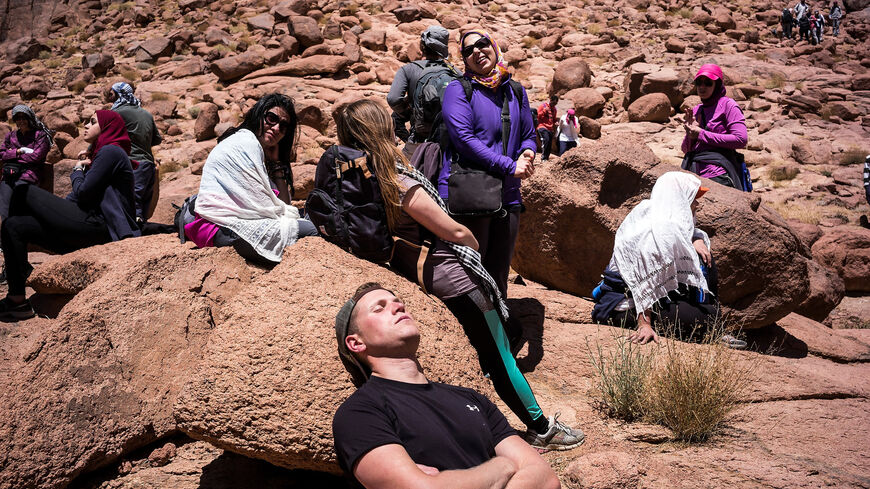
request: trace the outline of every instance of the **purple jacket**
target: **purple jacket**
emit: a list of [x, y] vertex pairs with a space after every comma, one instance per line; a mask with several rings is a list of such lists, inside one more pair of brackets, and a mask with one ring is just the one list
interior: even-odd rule
[[[3, 143], [0, 147], [0, 159], [4, 164], [8, 162], [16, 162], [25, 165], [25, 171], [20, 178], [31, 183], [38, 183], [38, 179], [33, 170], [37, 165], [45, 162], [49, 147], [48, 139], [42, 131], [38, 130], [34, 131], [29, 134], [22, 134], [17, 130], [13, 130], [7, 134]], [[34, 150], [34, 153], [24, 154], [17, 154], [17, 149], [21, 147], [27, 147]]]
[[[521, 204], [520, 179], [513, 177], [517, 157], [527, 149], [536, 152], [536, 139], [528, 99], [524, 89], [522, 101], [517, 101], [506, 79], [495, 92], [472, 81], [473, 90], [470, 103], [466, 100], [462, 84], [457, 80], [450, 83], [445, 90], [442, 106], [442, 113], [452, 146], [465, 161], [476, 162], [483, 168], [504, 176], [503, 193], [503, 205]], [[502, 154], [502, 129], [501, 116], [503, 97], [510, 97], [511, 124], [507, 155]], [[451, 165], [449, 152], [445, 152], [442, 168], [439, 178], [439, 192], [442, 198], [449, 199], [447, 183]]]
[[[723, 95], [710, 97], [708, 101], [694, 107], [693, 112], [695, 120], [700, 121], [705, 119], [707, 123], [707, 130], [702, 130], [696, 141], [690, 144], [689, 135], [685, 136], [682, 145], [682, 149], [685, 154], [691, 151], [707, 151], [715, 148], [738, 149], [744, 148], [747, 143], [747, 132], [744, 115], [735, 100]], [[700, 111], [704, 111], [704, 115], [700, 117]]]

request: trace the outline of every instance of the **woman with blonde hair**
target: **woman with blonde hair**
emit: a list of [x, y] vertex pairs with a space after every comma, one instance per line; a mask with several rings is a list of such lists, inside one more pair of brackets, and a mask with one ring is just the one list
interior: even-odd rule
[[[381, 104], [372, 100], [361, 100], [350, 104], [336, 114], [339, 144], [364, 151], [377, 179], [390, 230], [397, 242], [390, 265], [411, 280], [417, 281], [425, 290], [442, 299], [463, 327], [472, 345], [477, 351], [482, 369], [489, 374], [498, 394], [529, 429], [525, 439], [534, 446], [550, 449], [570, 449], [584, 442], [584, 434], [557, 421], [558, 415], [548, 418], [544, 416], [527, 381], [517, 367], [503, 324], [507, 317], [507, 309], [497, 285], [481, 264], [477, 241], [469, 229], [449, 216], [437, 191], [427, 178], [411, 166], [393, 141], [393, 125], [389, 113]], [[427, 238], [431, 239], [430, 253], [421, 256], [421, 250]], [[421, 257], [423, 262], [418, 272]]]

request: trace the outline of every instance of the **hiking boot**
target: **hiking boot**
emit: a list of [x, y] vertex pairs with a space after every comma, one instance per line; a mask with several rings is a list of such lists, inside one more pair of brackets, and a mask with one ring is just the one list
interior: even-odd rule
[[538, 433], [533, 430], [528, 430], [525, 435], [525, 441], [535, 448], [546, 450], [568, 450], [579, 446], [585, 442], [585, 434], [579, 429], [573, 429], [565, 425], [557, 420], [561, 413], [557, 413], [549, 419], [549, 429], [544, 433]]
[[25, 299], [21, 304], [15, 304], [7, 298], [0, 299], [0, 321], [17, 321], [31, 318], [36, 315], [29, 300]]

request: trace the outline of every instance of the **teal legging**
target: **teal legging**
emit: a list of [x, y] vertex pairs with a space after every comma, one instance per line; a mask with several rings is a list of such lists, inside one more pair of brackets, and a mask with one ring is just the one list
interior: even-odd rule
[[469, 293], [455, 298], [443, 300], [463, 327], [473, 347], [477, 351], [480, 365], [484, 372], [488, 373], [499, 396], [527, 427], [541, 433], [547, 430], [548, 422], [537, 402], [530, 386], [517, 365], [515, 359], [511, 353], [506, 331], [491, 303], [479, 290], [477, 289]]

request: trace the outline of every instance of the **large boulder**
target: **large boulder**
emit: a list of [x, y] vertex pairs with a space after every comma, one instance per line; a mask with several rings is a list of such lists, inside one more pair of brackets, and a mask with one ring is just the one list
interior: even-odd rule
[[809, 295], [794, 312], [816, 321], [824, 321], [831, 312], [843, 299], [845, 292], [845, 285], [843, 280], [836, 271], [828, 268], [815, 261], [808, 261]]
[[305, 16], [297, 16], [295, 15], [290, 17], [288, 22], [289, 34], [296, 38], [299, 42], [303, 49], [314, 45], [321, 44], [324, 39], [317, 21], [313, 18]]
[[262, 67], [265, 62], [264, 56], [258, 52], [247, 51], [239, 55], [226, 57], [219, 59], [212, 63], [209, 68], [222, 81], [232, 81], [250, 73]]
[[652, 93], [643, 96], [634, 101], [628, 108], [629, 121], [634, 122], [668, 122], [672, 108], [671, 102], [665, 94], [661, 93]]
[[555, 69], [552, 82], [551, 93], [561, 96], [572, 89], [586, 87], [590, 87], [592, 73], [587, 63], [579, 57], [572, 57], [564, 60], [558, 63]]
[[267, 76], [290, 76], [325, 75], [333, 75], [343, 70], [350, 64], [350, 60], [344, 56], [318, 54], [303, 58], [294, 58], [282, 64], [267, 68], [262, 69], [249, 74], [242, 79], [245, 80]]
[[204, 141], [216, 137], [215, 127], [220, 121], [219, 112], [219, 108], [215, 103], [205, 102], [199, 105], [200, 109], [194, 125], [194, 133], [196, 141]]
[[38, 58], [41, 53], [45, 51], [50, 52], [51, 48], [43, 43], [34, 38], [23, 38], [13, 42], [9, 43], [6, 49], [6, 57], [9, 62], [15, 64], [22, 64], [34, 59]]
[[[595, 142], [586, 142], [560, 159], [539, 165], [534, 176], [523, 184], [523, 201], [530, 212], [524, 213], [512, 267], [522, 275], [539, 283], [576, 295], [589, 296], [610, 259], [616, 230], [629, 211], [647, 196], [658, 176], [674, 167], [662, 163], [638, 136], [608, 135]], [[712, 189], [703, 197], [697, 217], [699, 227], [709, 233], [719, 269], [721, 299], [727, 312], [746, 329], [758, 328], [773, 323], [798, 307], [809, 295], [808, 252], [781, 217], [760, 203], [760, 197], [727, 188], [705, 180], [705, 185]]]
[[476, 355], [455, 319], [441, 302], [423, 293], [418, 286], [380, 266], [358, 259], [319, 238], [307, 238], [286, 249], [282, 263], [269, 270], [248, 264], [231, 248], [198, 249], [179, 245], [174, 235], [160, 235], [121, 241], [51, 258], [34, 271], [29, 284], [39, 293], [75, 294], [54, 320], [36, 319], [18, 326], [40, 334], [15, 365], [4, 365], [0, 383], [0, 442], [3, 463], [0, 488], [62, 488], [79, 475], [102, 467], [181, 429], [194, 437], [209, 440], [221, 447], [281, 465], [337, 472], [332, 445], [331, 420], [337, 406], [354, 390], [337, 356], [333, 328], [335, 312], [359, 284], [375, 279], [398, 293], [421, 324], [420, 356], [429, 378], [476, 388], [492, 396], [492, 389], [477, 367]]
[[571, 90], [565, 97], [569, 97], [573, 104], [575, 112], [578, 117], [583, 116], [591, 118], [596, 118], [600, 116], [606, 103], [604, 96], [598, 90], [588, 87]]
[[641, 97], [653, 93], [665, 93], [675, 108], [679, 108], [684, 99], [684, 89], [687, 82], [687, 77], [671, 68], [645, 63], [633, 63], [624, 79], [624, 92], [623, 105], [626, 109], [635, 101]]
[[844, 281], [846, 291], [853, 292], [870, 292], [870, 230], [854, 226], [839, 226], [828, 231], [812, 245], [812, 252], [815, 259], [824, 265], [836, 271]]

